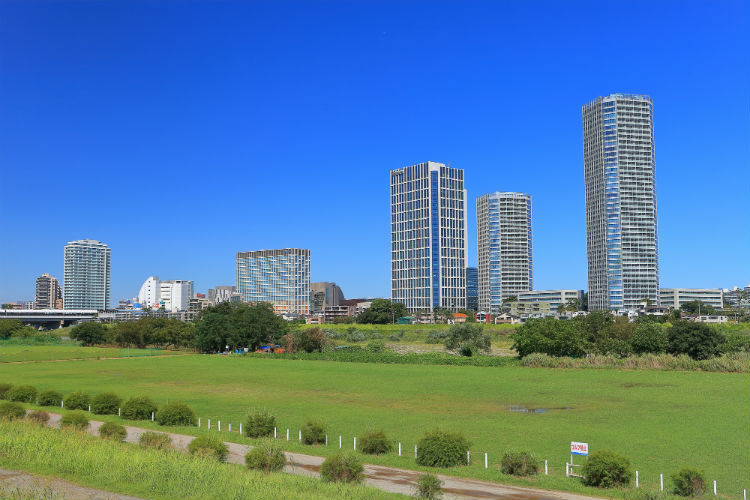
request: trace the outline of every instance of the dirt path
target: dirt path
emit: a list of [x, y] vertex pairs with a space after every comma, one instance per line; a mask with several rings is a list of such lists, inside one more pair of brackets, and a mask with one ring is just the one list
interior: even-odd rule
[[52, 499], [63, 498], [67, 500], [142, 500], [135, 497], [83, 487], [55, 478], [49, 478], [12, 470], [0, 469], [0, 497], [4, 498], [9, 497]]
[[[443, 482], [444, 499], [468, 499], [473, 500], [496, 499], [525, 500], [592, 500], [592, 497], [570, 493], [504, 485], [478, 480], [441, 475], [437, 475]], [[366, 485], [389, 492], [410, 495], [414, 494], [414, 487], [420, 472], [376, 465], [365, 465]], [[319, 477], [319, 469], [325, 458], [300, 453], [286, 452], [288, 463], [284, 470], [289, 473], [314, 477]], [[244, 464], [244, 457], [252, 447], [226, 441], [229, 450], [228, 463]], [[171, 433], [165, 433], [169, 435], [176, 449], [186, 451], [189, 443], [195, 438], [194, 436]], [[142, 432], [155, 432], [151, 430], [125, 425], [127, 432], [126, 442], [137, 443]], [[98, 435], [98, 430], [103, 422], [91, 421], [87, 432], [93, 435]], [[50, 412], [49, 426], [58, 427], [61, 416]]]

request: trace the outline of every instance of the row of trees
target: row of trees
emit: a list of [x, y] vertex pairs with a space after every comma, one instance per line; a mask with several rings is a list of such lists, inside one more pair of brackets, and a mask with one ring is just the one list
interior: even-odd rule
[[560, 320], [551, 318], [531, 319], [519, 327], [511, 336], [514, 342], [513, 346], [521, 358], [534, 352], [556, 356], [582, 357], [591, 354], [601, 354], [621, 356], [650, 353], [686, 354], [694, 359], [707, 359], [727, 352], [750, 351], [750, 335], [739, 333], [730, 333], [728, 337], [706, 324], [677, 320], [671, 324], [664, 324], [645, 319], [630, 323], [625, 317], [614, 318], [610, 313], [597, 311], [571, 320]]
[[122, 322], [109, 327], [97, 322], [88, 322], [77, 325], [71, 329], [71, 338], [78, 340], [85, 345], [113, 344], [125, 347], [133, 347], [142, 348], [148, 346], [154, 346], [164, 348], [193, 347], [195, 340], [194, 325], [175, 319], [145, 317], [133, 322]]

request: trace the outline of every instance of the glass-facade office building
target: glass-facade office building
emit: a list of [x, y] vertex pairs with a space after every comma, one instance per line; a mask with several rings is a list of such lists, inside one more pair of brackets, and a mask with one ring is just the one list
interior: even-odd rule
[[477, 234], [479, 311], [487, 313], [496, 313], [500, 310], [505, 299], [533, 289], [532, 209], [530, 195], [522, 193], [508, 192], [494, 192], [477, 197]]
[[655, 178], [653, 104], [650, 97], [641, 95], [614, 94], [597, 98], [582, 108], [587, 234], [588, 301], [590, 310], [624, 310], [637, 308], [642, 300], [648, 299], [654, 304], [659, 304], [659, 279], [657, 213]]
[[452, 168], [440, 163], [426, 162], [390, 171], [391, 227], [391, 295], [392, 301], [403, 303], [410, 312], [431, 311], [436, 307], [443, 307], [455, 311], [466, 308], [466, 266], [467, 246], [466, 223], [466, 194], [463, 169]]
[[105, 244], [95, 240], [84, 239], [66, 243], [64, 249], [63, 308], [73, 310], [105, 310], [109, 308], [110, 302], [110, 269], [111, 249]]
[[267, 302], [272, 304], [277, 314], [310, 314], [310, 250], [294, 248], [238, 252], [236, 256], [236, 289], [244, 302]]
[[466, 272], [467, 294], [467, 310], [478, 311], [478, 267], [467, 267]]

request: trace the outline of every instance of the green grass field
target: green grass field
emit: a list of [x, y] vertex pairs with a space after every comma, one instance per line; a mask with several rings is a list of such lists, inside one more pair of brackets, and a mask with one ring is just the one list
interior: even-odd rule
[[[750, 458], [748, 374], [692, 372], [546, 369], [542, 368], [364, 364], [197, 355], [165, 358], [0, 365], [0, 382], [33, 384], [39, 388], [97, 393], [112, 390], [123, 396], [146, 394], [161, 402], [180, 399], [193, 406], [205, 426], [207, 417], [223, 421], [223, 431], [231, 420], [236, 431], [248, 407], [266, 407], [277, 416], [280, 436], [290, 427], [293, 440], [306, 417], [320, 418], [328, 424], [332, 443], [342, 433], [345, 445], [351, 447], [353, 437], [369, 427], [384, 429], [392, 439], [403, 442], [405, 456], [366, 457], [368, 462], [418, 469], [413, 460], [413, 446], [423, 433], [437, 427], [463, 432], [472, 442], [473, 465], [449, 469], [445, 473], [519, 484], [594, 493], [563, 474], [571, 440], [588, 442], [591, 450], [612, 449], [627, 456], [640, 474], [642, 487], [656, 487], [661, 472], [669, 488], [669, 474], [686, 465], [705, 469], [708, 481], [717, 479], [721, 494], [738, 499], [749, 485], [747, 469]], [[499, 473], [501, 455], [509, 449], [528, 450], [550, 463], [550, 476], [517, 481]], [[331, 447], [309, 447], [290, 442], [287, 449], [321, 455], [333, 453]], [[508, 410], [513, 405], [548, 409], [547, 413], [519, 413]], [[491, 468], [484, 470], [482, 453], [489, 452]], [[224, 439], [245, 442], [239, 435], [224, 433]], [[206, 430], [177, 429], [181, 432], [200, 433]]]
[[120, 357], [136, 357], [166, 355], [185, 354], [182, 352], [157, 349], [142, 349], [111, 347], [83, 347], [76, 345], [64, 344], [20, 345], [3, 345], [0, 340], [0, 363], [32, 361], [48, 361], [78, 359], [90, 359]]

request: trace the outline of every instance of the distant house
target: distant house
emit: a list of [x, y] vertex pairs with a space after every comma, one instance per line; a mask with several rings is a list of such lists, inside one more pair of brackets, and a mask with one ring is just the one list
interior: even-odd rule
[[468, 318], [467, 314], [462, 313], [454, 313], [453, 316], [453, 320], [455, 324], [467, 323], [466, 322]]

